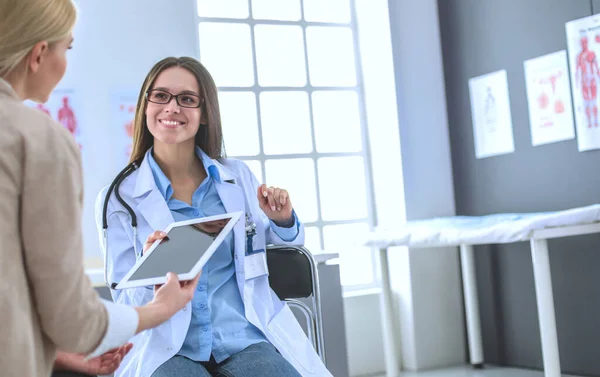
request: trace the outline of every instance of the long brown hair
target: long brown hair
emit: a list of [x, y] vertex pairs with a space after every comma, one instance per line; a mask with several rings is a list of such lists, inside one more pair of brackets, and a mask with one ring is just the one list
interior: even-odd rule
[[186, 69], [196, 77], [200, 91], [199, 95], [203, 100], [201, 110], [206, 123], [200, 126], [195, 138], [196, 143], [211, 159], [219, 159], [225, 157], [220, 113], [219, 108], [217, 87], [212, 77], [208, 71], [198, 60], [188, 57], [168, 57], [155, 64], [146, 77], [142, 86], [138, 99], [134, 122], [133, 147], [130, 159], [130, 163], [135, 161], [140, 164], [146, 152], [153, 146], [154, 138], [148, 129], [145, 112], [147, 105], [147, 92], [152, 89], [156, 79], [160, 73], [169, 68], [178, 67]]

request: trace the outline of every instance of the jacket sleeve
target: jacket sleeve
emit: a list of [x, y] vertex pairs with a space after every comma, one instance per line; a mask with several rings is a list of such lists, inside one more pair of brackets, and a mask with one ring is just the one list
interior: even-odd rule
[[[39, 120], [31, 116], [27, 125], [31, 134], [24, 134], [22, 141], [23, 147], [21, 201], [21, 232], [25, 265], [42, 331], [60, 349], [71, 352], [86, 353], [102, 353], [125, 342], [134, 334], [138, 324], [137, 314], [133, 308], [115, 306], [100, 300], [84, 270], [83, 244], [81, 227], [83, 195], [82, 172], [79, 150], [71, 135], [59, 125], [47, 119]], [[119, 315], [123, 316], [121, 324], [110, 321]]]
[[[132, 231], [128, 232], [126, 229], [131, 228], [129, 221], [129, 216], [124, 209], [121, 211], [115, 209], [110, 201], [107, 210], [107, 241], [105, 243], [102, 219], [104, 201], [106, 197], [107, 187], [97, 195], [95, 206], [95, 215], [97, 228], [100, 241], [101, 251], [104, 257], [108, 252], [107, 259], [107, 275], [109, 284], [120, 282], [135, 264], [139, 256], [136, 256], [133, 245], [134, 240]], [[110, 290], [114, 302], [127, 305], [142, 306], [152, 301], [154, 297], [153, 289], [141, 287], [143, 288], [132, 288], [121, 290]], [[138, 248], [139, 253], [142, 248]]]

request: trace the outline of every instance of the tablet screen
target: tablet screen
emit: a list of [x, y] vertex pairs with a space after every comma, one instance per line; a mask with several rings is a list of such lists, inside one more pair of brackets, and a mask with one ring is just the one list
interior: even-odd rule
[[167, 238], [162, 241], [142, 263], [137, 270], [128, 280], [131, 281], [165, 276], [168, 272], [173, 272], [177, 274], [182, 274], [190, 272], [194, 266], [211, 245], [215, 238], [231, 219], [227, 218], [218, 220], [175, 227], [168, 232]]

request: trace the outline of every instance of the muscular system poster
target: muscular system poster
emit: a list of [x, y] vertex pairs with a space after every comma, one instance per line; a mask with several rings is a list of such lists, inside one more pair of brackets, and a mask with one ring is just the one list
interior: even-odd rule
[[595, 15], [566, 23], [566, 29], [572, 93], [579, 151], [591, 150], [600, 148], [600, 122], [598, 118], [598, 88], [600, 76], [600, 70], [598, 59], [600, 52], [600, 15]]
[[74, 90], [70, 89], [55, 89], [52, 93], [46, 103], [41, 104], [30, 101], [26, 101], [26, 105], [36, 108], [50, 116], [65, 128], [72, 134], [80, 148], [83, 149], [83, 135], [80, 120], [81, 116], [80, 105], [78, 102], [79, 99]]

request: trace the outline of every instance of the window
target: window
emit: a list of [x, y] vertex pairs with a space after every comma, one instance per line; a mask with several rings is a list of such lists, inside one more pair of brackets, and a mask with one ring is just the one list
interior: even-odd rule
[[[371, 250], [355, 246], [355, 241], [375, 224], [373, 180], [366, 122], [363, 74], [359, 54], [359, 40], [354, 0], [197, 0], [200, 60], [212, 74], [219, 88], [226, 151], [228, 156], [244, 160], [260, 181], [288, 189], [294, 208], [306, 227], [306, 247], [314, 253], [336, 252], [340, 254], [342, 283], [345, 289], [371, 288], [377, 280]], [[386, 77], [387, 82], [393, 82], [393, 77]]]

